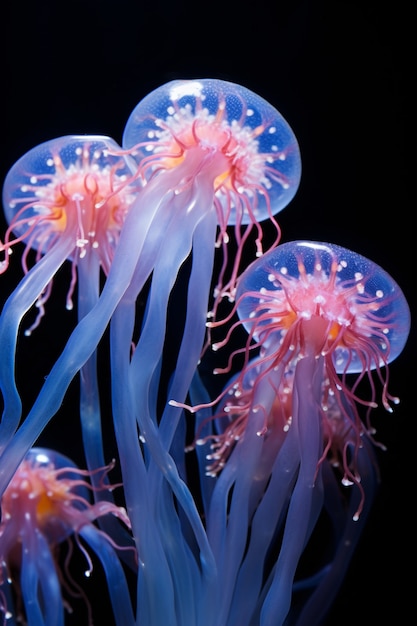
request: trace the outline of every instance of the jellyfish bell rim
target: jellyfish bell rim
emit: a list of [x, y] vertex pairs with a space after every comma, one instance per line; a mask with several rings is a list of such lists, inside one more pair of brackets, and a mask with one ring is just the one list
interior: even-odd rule
[[36, 462], [37, 465], [41, 467], [48, 466], [52, 466], [56, 469], [68, 468], [69, 470], [73, 469], [78, 471], [78, 468], [74, 461], [60, 452], [41, 446], [36, 446], [29, 449], [23, 460], [25, 461]]
[[[178, 111], [169, 113], [173, 103], [182, 110], [190, 105], [190, 99], [200, 97], [212, 118], [219, 109], [220, 96], [224, 96], [227, 128], [240, 121], [244, 111], [249, 111], [244, 121], [251, 119], [251, 123], [242, 124], [240, 131], [247, 129], [254, 131], [255, 127], [259, 128], [267, 116], [269, 121], [265, 129], [255, 138], [260, 147], [257, 156], [265, 154], [264, 165], [267, 172], [267, 155], [278, 149], [275, 143], [281, 142], [284, 147], [279, 150], [281, 156], [268, 164], [278, 180], [278, 175], [289, 173], [287, 185], [279, 183], [273, 177], [264, 175], [267, 185], [262, 195], [257, 192], [256, 220], [260, 222], [280, 212], [292, 201], [300, 185], [302, 167], [300, 149], [295, 133], [286, 118], [270, 103], [266, 99], [244, 86], [233, 82], [215, 78], [196, 78], [192, 79], [175, 79], [159, 86], [143, 97], [134, 108], [128, 117], [122, 136], [122, 147], [129, 150], [141, 143], [153, 143], [147, 136], [160, 131], [155, 122], [166, 121], [172, 116], [178, 115]], [[249, 223], [253, 220], [246, 209], [242, 214], [233, 207], [228, 214], [227, 224], [232, 225]], [[138, 164], [147, 155], [146, 148], [142, 146]], [[193, 113], [195, 117], [197, 105], [194, 100]], [[255, 193], [251, 188], [246, 196]], [[261, 149], [269, 146], [269, 151]], [[288, 157], [284, 154], [288, 148]], [[271, 198], [265, 201], [265, 195]], [[276, 136], [278, 141], [272, 142]], [[220, 92], [221, 87], [225, 93]], [[224, 197], [219, 200], [224, 202]]]
[[[370, 288], [377, 289], [381, 286], [385, 288], [384, 296], [390, 296], [391, 303], [382, 303], [380, 311], [387, 309], [396, 311], [396, 327], [387, 334], [391, 345], [391, 349], [386, 362], [381, 362], [371, 367], [383, 366], [393, 361], [401, 353], [407, 342], [410, 330], [411, 320], [411, 315], [408, 303], [400, 286], [390, 274], [375, 262], [361, 254], [337, 244], [318, 241], [296, 240], [282, 243], [251, 263], [242, 274], [238, 282], [236, 292], [237, 313], [248, 333], [253, 327], [252, 316], [254, 315], [251, 309], [259, 299], [253, 296], [244, 297], [245, 292], [263, 289], [273, 289], [270, 277], [271, 271], [280, 271], [284, 265], [285, 255], [289, 253], [291, 263], [285, 265], [286, 275], [298, 278], [299, 274], [295, 249], [303, 253], [302, 262], [311, 264], [314, 260], [316, 252], [327, 254], [329, 260], [338, 259], [339, 263], [343, 260], [338, 255], [343, 255], [343, 259], [347, 259], [346, 267], [340, 269], [340, 281], [352, 277], [351, 263], [353, 258], [354, 269], [363, 275], [366, 293]], [[335, 349], [334, 358], [335, 368], [338, 373], [359, 373], [363, 371], [363, 364], [354, 350], [348, 355], [346, 349], [339, 347]], [[281, 338], [282, 331], [273, 332], [267, 343]]]

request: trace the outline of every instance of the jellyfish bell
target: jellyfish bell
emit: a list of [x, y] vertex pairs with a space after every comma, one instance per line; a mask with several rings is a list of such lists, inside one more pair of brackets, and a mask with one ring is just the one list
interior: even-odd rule
[[[128, 119], [123, 136], [123, 145], [138, 163], [137, 177], [151, 185], [150, 193], [144, 193], [143, 200], [152, 197], [152, 189], [156, 179], [159, 199], [165, 196], [166, 221], [171, 219], [188, 221], [190, 225], [185, 232], [205, 219], [204, 230], [211, 235], [214, 226], [218, 225], [218, 235], [213, 244], [223, 249], [223, 262], [214, 291], [215, 301], [210, 316], [215, 316], [219, 300], [223, 297], [234, 298], [235, 286], [245, 244], [252, 229], [256, 232], [256, 255], [263, 254], [261, 222], [267, 218], [276, 230], [276, 243], [280, 238], [280, 228], [274, 217], [292, 200], [298, 188], [301, 174], [301, 161], [298, 143], [290, 126], [278, 111], [261, 97], [244, 87], [230, 82], [215, 79], [174, 80], [156, 89], [139, 102]], [[235, 258], [229, 264], [228, 255], [228, 225], [233, 225], [237, 247]], [[205, 245], [200, 234], [195, 241], [195, 248]]]
[[[264, 344], [277, 341], [291, 349], [295, 337], [292, 333], [293, 323], [313, 324], [316, 317], [324, 321], [322, 325], [321, 351], [332, 353], [335, 368], [338, 373], [360, 373], [367, 369], [374, 369], [388, 364], [398, 356], [406, 343], [410, 327], [410, 311], [403, 292], [395, 281], [388, 273], [373, 262], [359, 254], [333, 244], [303, 241], [283, 243], [257, 261], [242, 275], [237, 292], [238, 313], [246, 329]], [[315, 326], [319, 330], [320, 322]]]
[[106, 136], [75, 135], [56, 138], [45, 142], [31, 149], [14, 164], [7, 174], [3, 188], [3, 202], [5, 215], [9, 225], [1, 250], [9, 253], [16, 242], [23, 241], [27, 248], [34, 248], [42, 256], [54, 245], [65, 245], [60, 239], [68, 241], [68, 258], [72, 259], [85, 254], [87, 246], [95, 248], [106, 271], [109, 267], [109, 260], [126, 214], [129, 209], [134, 197], [130, 189], [122, 190], [128, 177], [132, 175], [134, 163], [128, 157], [111, 156], [119, 147], [114, 140]]
[[225, 81], [213, 79], [174, 80], [153, 91], [142, 100], [132, 112], [124, 131], [123, 140], [124, 147], [135, 148], [135, 158], [143, 164], [143, 174], [147, 179], [161, 170], [169, 170], [185, 161], [190, 162], [190, 175], [211, 161], [219, 163], [214, 171], [213, 187], [215, 192], [215, 202], [220, 224], [246, 224], [255, 219], [260, 221], [274, 215], [286, 206], [294, 196], [300, 182], [301, 166], [299, 147], [293, 131], [279, 112], [263, 98], [244, 87]]

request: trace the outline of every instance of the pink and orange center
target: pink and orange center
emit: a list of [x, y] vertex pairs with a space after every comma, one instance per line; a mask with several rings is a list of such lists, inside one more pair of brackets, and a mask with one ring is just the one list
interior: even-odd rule
[[[282, 331], [288, 331], [298, 323], [302, 323], [306, 331], [314, 328], [316, 332], [321, 329], [326, 337], [322, 337], [332, 342], [336, 340], [341, 341], [343, 335], [342, 330], [351, 328], [355, 320], [355, 314], [345, 293], [331, 282], [322, 280], [297, 283], [280, 279], [281, 284], [285, 282], [285, 290], [275, 291], [264, 290], [263, 294], [269, 294], [271, 305], [270, 309], [273, 314], [272, 324], [277, 323]], [[312, 325], [306, 322], [314, 319], [323, 321], [321, 325], [316, 324]]]
[[48, 210], [48, 221], [52, 222], [55, 231], [64, 232], [67, 226], [69, 219], [68, 215], [69, 211], [76, 211], [78, 223], [81, 231], [87, 233], [94, 231], [96, 218], [95, 211], [106, 211], [106, 227], [110, 229], [118, 224], [117, 215], [121, 210], [122, 201], [118, 194], [113, 194], [108, 176], [100, 172], [89, 173], [79, 172], [73, 172], [64, 180], [55, 179], [48, 185], [37, 190], [36, 194]]
[[54, 471], [47, 467], [34, 467], [24, 461], [2, 497], [2, 513], [4, 517], [9, 517], [13, 520], [17, 511], [21, 514], [31, 510], [36, 516], [37, 527], [42, 528], [52, 519], [58, 516], [62, 506], [71, 501], [72, 496], [70, 492], [71, 482], [64, 479], [59, 480], [54, 476]]
[[158, 164], [165, 169], [172, 169], [183, 162], [189, 152], [201, 151], [202, 159], [208, 154], [216, 155], [220, 172], [215, 178], [213, 185], [215, 191], [222, 188], [229, 191], [240, 185], [244, 186], [248, 182], [250, 170], [253, 164], [255, 153], [258, 158], [256, 138], [265, 131], [263, 124], [254, 129], [242, 128], [237, 125], [232, 127], [224, 121], [224, 106], [220, 106], [216, 116], [210, 116], [201, 111], [193, 118], [186, 112], [173, 123], [168, 124], [168, 129], [159, 134], [159, 138], [164, 147], [161, 152], [161, 146], [155, 146], [155, 153], [158, 157]]

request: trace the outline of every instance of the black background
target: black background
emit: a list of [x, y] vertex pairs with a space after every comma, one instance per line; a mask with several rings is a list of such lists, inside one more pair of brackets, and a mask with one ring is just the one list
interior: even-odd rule
[[[239, 83], [260, 94], [280, 111], [291, 125], [299, 141], [303, 164], [302, 182], [295, 198], [279, 216], [284, 241], [301, 238], [337, 243], [369, 257], [391, 274], [402, 287], [415, 317], [416, 274], [415, 123], [416, 50], [412, 40], [410, 3], [350, 2], [314, 0], [191, 3], [186, 0], [87, 0], [27, 2], [3, 3], [2, 118], [2, 180], [17, 158], [39, 143], [66, 134], [105, 134], [120, 142], [126, 119], [139, 100], [157, 86], [176, 78], [219, 78]], [[392, 415], [379, 410], [374, 418], [378, 438], [388, 446], [387, 452], [379, 454], [382, 483], [366, 529], [338, 599], [325, 625], [330, 626], [357, 626], [390, 622], [401, 624], [415, 621], [416, 543], [416, 336], [414, 327], [405, 350], [391, 366], [390, 391], [402, 399]], [[46, 327], [20, 343], [19, 356], [21, 384], [29, 404], [60, 348], [59, 339], [51, 341], [53, 327], [70, 326], [75, 319], [63, 308], [67, 282], [58, 279], [46, 318]], [[43, 436], [42, 444], [58, 446], [76, 461], [82, 463], [75, 445], [79, 436], [76, 412], [64, 404], [63, 413]], [[21, 275], [17, 253], [9, 270], [0, 279], [0, 292], [2, 301]], [[100, 616], [101, 600], [95, 604], [96, 625], [111, 625], [110, 620]], [[1, 233], [6, 226], [1, 216]]]

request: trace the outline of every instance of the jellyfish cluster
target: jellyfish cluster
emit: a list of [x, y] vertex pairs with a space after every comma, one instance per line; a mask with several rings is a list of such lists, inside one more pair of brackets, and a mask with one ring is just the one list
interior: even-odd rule
[[[7, 298], [0, 315], [0, 385], [3, 412], [0, 424], [0, 619], [9, 626], [64, 626], [75, 597], [83, 600], [77, 624], [95, 624], [95, 604], [71, 567], [74, 549], [84, 558], [84, 577], [93, 578], [101, 567], [100, 595], [108, 597], [116, 626], [318, 626], [325, 618], [341, 586], [370, 509], [379, 480], [376, 437], [371, 417], [377, 406], [391, 412], [399, 400], [389, 390], [389, 363], [400, 354], [409, 336], [410, 312], [401, 288], [382, 268], [358, 253], [327, 241], [282, 241], [277, 214], [292, 202], [301, 178], [300, 148], [290, 125], [272, 105], [243, 86], [216, 79], [174, 80], [152, 91], [133, 110], [124, 129], [121, 145], [108, 136], [84, 135], [58, 137], [34, 147], [12, 166], [3, 185], [3, 207], [9, 226], [0, 241], [0, 273], [4, 274], [20, 252], [23, 277]], [[63, 265], [70, 266], [65, 307], [76, 310], [75, 322], [62, 343], [64, 347], [37, 391], [32, 405], [26, 408], [16, 355], [18, 344], [48, 322], [49, 301]], [[82, 435], [77, 452], [85, 461], [81, 469], [59, 449], [47, 449], [39, 442], [50, 421], [69, 419], [62, 407], [74, 378], [79, 381], [79, 422]], [[103, 371], [108, 372], [115, 459], [107, 458], [100, 382]], [[115, 485], [108, 474], [117, 464], [122, 480]], [[58, 325], [46, 326], [53, 344]]]

